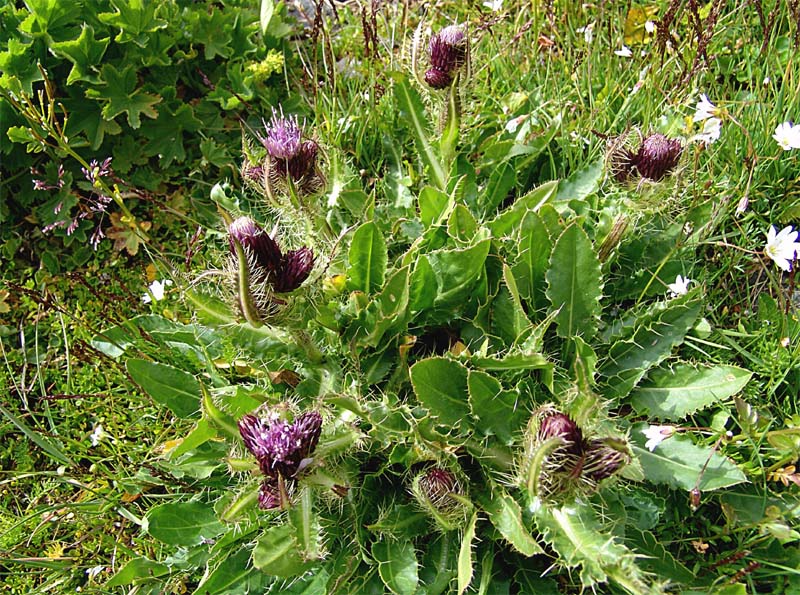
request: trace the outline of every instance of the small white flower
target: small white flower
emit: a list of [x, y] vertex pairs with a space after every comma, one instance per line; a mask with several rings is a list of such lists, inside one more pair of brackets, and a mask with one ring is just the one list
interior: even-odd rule
[[778, 233], [774, 226], [770, 226], [767, 236], [767, 242], [764, 249], [767, 256], [775, 262], [778, 267], [785, 271], [791, 271], [792, 262], [800, 251], [800, 242], [797, 242], [798, 235], [798, 231], [793, 231], [793, 226], [787, 226]]
[[688, 291], [688, 284], [694, 281], [688, 278], [684, 278], [680, 275], [677, 275], [675, 282], [667, 286], [669, 290], [672, 297], [677, 297], [682, 295], [686, 295]]
[[156, 280], [153, 281], [148, 288], [149, 293], [142, 295], [142, 302], [146, 304], [164, 299], [166, 287], [167, 287], [173, 284], [172, 280], [167, 279], [162, 281]]
[[650, 34], [654, 33], [656, 29], [656, 25], [654, 21], [650, 20], [647, 20], [644, 25], [645, 31]]
[[503, 0], [490, 0], [483, 2], [483, 6], [488, 9], [494, 12], [498, 12], [498, 11], [502, 10]]
[[576, 29], [576, 32], [583, 33], [585, 41], [587, 45], [592, 43], [593, 39], [593, 30], [595, 25], [594, 21], [582, 27]]
[[716, 106], [710, 102], [706, 94], [701, 94], [700, 99], [696, 105], [695, 109], [695, 113], [693, 116], [693, 122], [701, 122], [713, 118], [718, 118], [720, 111]]
[[97, 446], [102, 438], [106, 437], [106, 434], [101, 424], [98, 424], [93, 430], [92, 434], [90, 436], [91, 446]]
[[614, 54], [620, 57], [629, 58], [633, 56], [631, 49], [626, 46], [623, 44], [620, 50], [614, 50]]
[[98, 575], [105, 570], [105, 566], [99, 565], [94, 567], [86, 569], [86, 573], [89, 579], [93, 579]]
[[773, 137], [783, 150], [786, 151], [793, 149], [800, 149], [800, 125], [794, 125], [790, 122], [785, 122], [778, 125], [775, 130]]
[[653, 452], [657, 446], [666, 439], [672, 436], [676, 432], [675, 427], [671, 426], [650, 426], [642, 432], [647, 439], [645, 446], [649, 451]]
[[703, 121], [703, 128], [701, 132], [691, 137], [689, 142], [702, 142], [709, 145], [719, 139], [721, 132], [721, 119], [713, 117]]

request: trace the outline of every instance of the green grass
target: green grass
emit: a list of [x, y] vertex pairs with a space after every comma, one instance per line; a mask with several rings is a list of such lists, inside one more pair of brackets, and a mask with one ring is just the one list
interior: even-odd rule
[[[520, 142], [531, 144], [552, 134], [552, 139], [517, 171], [519, 188], [528, 189], [548, 180], [568, 177], [604, 157], [605, 140], [630, 128], [685, 136], [700, 92], [725, 111], [720, 140], [706, 147], [688, 145], [677, 173], [664, 183], [630, 191], [603, 178], [600, 196], [626, 193], [632, 222], [663, 221], [663, 227], [692, 225], [678, 256], [683, 273], [704, 287], [710, 334], [697, 336], [681, 348], [683, 358], [739, 365], [754, 372], [738, 408], [730, 401], [695, 415], [682, 425], [731, 431], [735, 438], [722, 446], [764, 493], [794, 499], [798, 486], [779, 482], [773, 472], [796, 463], [800, 446], [800, 326], [794, 276], [783, 275], [762, 253], [768, 227], [800, 224], [800, 151], [782, 152], [770, 135], [781, 121], [800, 120], [800, 76], [793, 38], [800, 24], [790, 16], [787, 2], [764, 2], [764, 12], [776, 11], [770, 42], [762, 48], [758, 16], [749, 2], [725, 2], [703, 60], [692, 70], [696, 49], [687, 9], [673, 26], [674, 39], [662, 54], [655, 39], [630, 45], [632, 58], [615, 56], [625, 38], [626, 3], [601, 2], [583, 10], [577, 3], [506, 2], [506, 10], [495, 15], [477, 6], [466, 13], [461, 3], [440, 2], [427, 13], [433, 27], [455, 21], [470, 23], [472, 76], [463, 89], [462, 149], [483, 175], [497, 165], [483, 151], [495, 141], [514, 139], [505, 124], [522, 116]], [[3, 349], [0, 389], [7, 414], [0, 418], [0, 579], [12, 593], [107, 593], [102, 583], [132, 557], [161, 557], [162, 547], [138, 526], [147, 509], [191, 488], [179, 478], [169, 477], [160, 465], [162, 444], [182, 435], [188, 425], [152, 403], [127, 377], [124, 366], [91, 348], [96, 332], [150, 310], [139, 301], [147, 286], [145, 267], [149, 258], [166, 273], [165, 262], [180, 270], [187, 241], [194, 231], [175, 218], [160, 229], [161, 239], [132, 259], [101, 250], [82, 270], [56, 277], [42, 273], [36, 259], [10, 261], [1, 274], [11, 293], [0, 332]], [[287, 73], [295, 105], [302, 106], [328, 155], [343, 165], [335, 180], [345, 189], [363, 187], [377, 211], [392, 215], [422, 178], [410, 133], [400, 146], [390, 141], [404, 125], [398, 116], [387, 72], [408, 69], [411, 39], [419, 14], [390, 3], [378, 17], [379, 57], [364, 58], [360, 16], [340, 8], [341, 23], [328, 22], [320, 42], [298, 41], [294, 48], [307, 70]], [[662, 545], [689, 567], [704, 570], [723, 583], [752, 561], [761, 564], [738, 578], [750, 593], [761, 593], [772, 582], [789, 594], [798, 584], [796, 538], [776, 521], [736, 522], [733, 505], [709, 497], [698, 511], [691, 510], [688, 495], [660, 488], [651, 494], [632, 486], [630, 497], [642, 506], [627, 515], [665, 511], [656, 533]], [[218, 266], [225, 243], [209, 233], [191, 270]], [[192, 311], [174, 293], [152, 309], [188, 323]], [[335, 73], [329, 52], [337, 58], [357, 56], [353, 74]], [[736, 563], [715, 565], [716, 561], [746, 551], [754, 552]], [[89, 436], [99, 423], [107, 435], [94, 447]], [[144, 356], [159, 356], [146, 339], [136, 346]], [[576, 29], [595, 22], [592, 44]], [[393, 231], [401, 238], [406, 230], [399, 219]], [[790, 552], [776, 554], [785, 536]], [[49, 447], [33, 446], [31, 432]], [[94, 566], [104, 567], [95, 578], [86, 573]], [[745, 195], [749, 206], [741, 213], [736, 210]], [[425, 97], [430, 109], [437, 109], [436, 97]], [[254, 126], [265, 114], [248, 114]], [[663, 17], [667, 2], [653, 4]]]

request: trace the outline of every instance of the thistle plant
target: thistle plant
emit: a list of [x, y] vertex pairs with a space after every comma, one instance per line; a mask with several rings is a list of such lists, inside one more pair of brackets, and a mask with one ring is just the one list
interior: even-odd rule
[[683, 148], [682, 142], [678, 139], [668, 137], [660, 133], [653, 133], [641, 138], [639, 145], [634, 151], [629, 145], [630, 133], [625, 133], [619, 137], [613, 139], [609, 142], [606, 153], [606, 167], [614, 178], [619, 182], [626, 182], [631, 180], [659, 182], [673, 172], [679, 163]]
[[463, 488], [455, 472], [438, 466], [431, 466], [416, 474], [411, 485], [411, 492], [420, 508], [433, 519], [437, 528], [442, 531], [451, 531], [465, 525], [471, 507]]

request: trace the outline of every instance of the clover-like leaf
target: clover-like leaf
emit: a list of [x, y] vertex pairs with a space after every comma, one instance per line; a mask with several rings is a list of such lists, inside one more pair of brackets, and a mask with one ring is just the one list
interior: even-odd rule
[[87, 90], [86, 96], [105, 102], [102, 112], [104, 119], [111, 120], [123, 113], [127, 113], [128, 122], [132, 128], [136, 129], [140, 127], [142, 114], [154, 119], [158, 116], [158, 112], [153, 106], [161, 101], [161, 97], [144, 92], [141, 88], [136, 89], [137, 79], [135, 67], [131, 64], [120, 71], [111, 64], [107, 64], [102, 67], [101, 76], [106, 84], [101, 88]]

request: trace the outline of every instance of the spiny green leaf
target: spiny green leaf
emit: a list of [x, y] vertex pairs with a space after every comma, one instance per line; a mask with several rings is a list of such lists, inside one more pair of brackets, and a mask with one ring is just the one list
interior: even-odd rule
[[468, 401], [467, 369], [457, 362], [443, 358], [435, 357], [419, 361], [410, 368], [411, 381], [416, 395], [419, 400], [438, 420], [443, 425], [458, 427], [466, 420], [470, 413]]
[[473, 557], [472, 553], [473, 541], [475, 537], [476, 524], [478, 519], [478, 513], [476, 509], [468, 523], [463, 536], [458, 559], [458, 594], [461, 595], [468, 589], [473, 577]]
[[384, 281], [388, 257], [386, 243], [381, 232], [375, 223], [370, 221], [363, 224], [354, 232], [349, 253], [348, 284], [351, 289], [362, 291], [369, 294], [377, 290], [383, 285]]
[[591, 339], [596, 333], [600, 310], [600, 298], [602, 294], [602, 283], [599, 260], [587, 235], [576, 223], [566, 229], [557, 240], [551, 254], [549, 270], [546, 275], [547, 287], [546, 294], [551, 303], [553, 310], [559, 311], [556, 317], [558, 336], [565, 337], [579, 336]]
[[545, 293], [546, 284], [545, 277], [549, 265], [550, 255], [552, 251], [552, 243], [544, 223], [537, 213], [530, 211], [522, 219], [519, 229], [516, 258], [512, 267], [512, 271], [517, 281], [521, 297], [530, 304], [532, 310], [544, 309], [547, 305]]
[[732, 396], [742, 390], [752, 376], [751, 372], [734, 366], [718, 365], [710, 367], [695, 367], [688, 364], [679, 364], [666, 369], [658, 369], [650, 373], [647, 381], [633, 391], [630, 403], [637, 412], [661, 419], [670, 420], [679, 420], [699, 410]]
[[413, 595], [416, 591], [419, 583], [418, 564], [413, 544], [408, 540], [393, 541], [389, 540], [383, 540], [373, 544], [372, 555], [379, 565], [379, 574], [387, 588], [395, 595]]
[[504, 538], [522, 554], [529, 557], [544, 552], [524, 525], [522, 519], [520, 506], [515, 500], [497, 485], [492, 485], [492, 489], [485, 493], [477, 495], [481, 508], [486, 511], [491, 522]]
[[558, 180], [544, 183], [516, 200], [512, 206], [502, 212], [487, 224], [493, 236], [498, 238], [511, 234], [514, 229], [523, 219], [529, 211], [537, 211], [544, 205], [554, 197], [558, 187]]
[[202, 543], [204, 539], [215, 538], [224, 531], [224, 527], [217, 519], [212, 506], [207, 503], [196, 502], [173, 502], [160, 505], [153, 508], [148, 512], [146, 519], [149, 534], [160, 541], [171, 545], [192, 546]]
[[294, 537], [296, 531], [290, 524], [273, 526], [266, 530], [262, 536], [257, 542], [252, 554], [253, 565], [264, 573], [281, 577], [291, 577], [299, 575], [307, 571], [313, 564], [303, 560], [298, 551], [297, 544]]
[[511, 444], [514, 440], [516, 433], [523, 426], [528, 415], [527, 410], [522, 406], [518, 404], [519, 394], [515, 391], [505, 391], [499, 381], [489, 374], [476, 370], [469, 370], [468, 380], [469, 401], [473, 416], [476, 420], [474, 428], [485, 435], [494, 435], [507, 444]]

